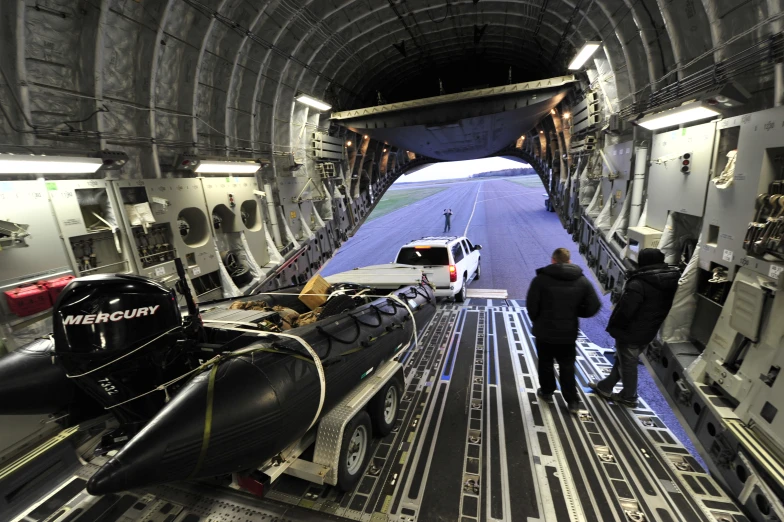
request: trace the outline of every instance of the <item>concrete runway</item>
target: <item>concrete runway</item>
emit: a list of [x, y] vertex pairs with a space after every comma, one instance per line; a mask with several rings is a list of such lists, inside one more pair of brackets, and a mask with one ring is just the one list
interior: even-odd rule
[[[556, 214], [546, 211], [544, 205], [544, 188], [533, 175], [528, 186], [503, 179], [490, 179], [454, 182], [446, 185], [446, 190], [392, 212], [361, 227], [355, 236], [349, 239], [322, 270], [324, 276], [363, 266], [393, 262], [402, 244], [421, 237], [444, 235], [443, 208], [451, 208], [453, 212], [450, 235], [466, 235], [473, 243], [482, 245], [481, 257], [482, 269], [481, 279], [472, 283], [470, 288], [506, 289], [511, 299], [524, 299], [536, 269], [549, 264], [552, 251], [559, 247], [568, 248], [572, 253], [572, 261], [581, 267], [598, 290], [599, 286], [578, 250], [578, 246], [562, 226]], [[695, 457], [699, 456], [648, 372], [640, 365], [639, 395], [651, 406]], [[591, 319], [581, 319], [581, 329], [594, 344], [611, 349], [615, 341], [604, 331], [611, 312], [609, 295], [601, 296], [602, 310]], [[403, 184], [400, 189], [409, 189], [427, 184]]]
[[[589, 270], [578, 252], [578, 247], [564, 229], [555, 213], [547, 212], [544, 207], [544, 187], [538, 186], [533, 188], [503, 179], [476, 181], [460, 181], [449, 184], [446, 190], [390, 213], [363, 226], [338, 252], [322, 272], [327, 275], [367, 265], [393, 262], [400, 246], [411, 240], [426, 236], [443, 234], [444, 220], [442, 214], [445, 207], [453, 210], [451, 235], [466, 235], [473, 243], [482, 245], [482, 278], [472, 283], [471, 288], [507, 289], [510, 299], [525, 299], [528, 288], [536, 270], [550, 262], [551, 253], [558, 247], [566, 247], [573, 252], [573, 260], [589, 275]], [[604, 307], [596, 317], [582, 321], [583, 331], [599, 346], [612, 346], [612, 339], [603, 331], [610, 313], [609, 298], [603, 299]], [[400, 188], [413, 188], [407, 184]]]

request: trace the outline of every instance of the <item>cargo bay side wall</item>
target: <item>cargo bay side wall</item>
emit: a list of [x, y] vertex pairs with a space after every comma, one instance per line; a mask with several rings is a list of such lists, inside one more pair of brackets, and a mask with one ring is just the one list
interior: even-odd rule
[[[173, 285], [175, 277], [174, 258], [182, 259], [194, 294], [202, 301], [301, 284], [309, 279], [359, 227], [394, 180], [419, 162], [404, 152], [348, 132], [336, 137], [320, 131], [310, 133], [311, 154], [296, 171], [290, 165], [264, 168], [255, 175], [226, 175], [194, 178], [194, 173], [171, 172], [160, 178], [142, 178], [132, 163], [120, 170], [88, 176], [18, 176], [5, 179], [0, 186], [4, 220], [28, 226], [29, 235], [15, 247], [0, 249], [0, 265], [4, 266], [0, 288], [3, 292], [57, 278], [108, 273], [140, 274]], [[52, 299], [48, 298], [19, 314], [9, 308], [7, 299], [0, 299], [0, 325], [4, 351], [13, 350], [31, 338], [48, 333]], [[225, 254], [236, 253], [241, 265], [249, 269], [249, 274], [241, 279], [233, 278]], [[344, 146], [345, 141], [352, 141], [360, 146]]]
[[602, 290], [617, 303], [628, 273], [636, 267], [635, 253], [647, 245], [664, 250], [668, 263], [684, 268], [679, 297], [657, 340], [648, 348], [647, 361], [671, 403], [703, 450], [713, 470], [756, 520], [764, 520], [777, 511], [774, 491], [781, 491], [780, 455], [784, 442], [778, 411], [784, 406], [778, 374], [784, 342], [780, 325], [784, 261], [780, 245], [782, 211], [776, 200], [784, 180], [784, 106], [651, 133], [619, 120], [605, 104], [605, 98], [598, 89], [562, 108], [506, 152], [524, 158], [535, 167], [549, 195], [552, 208], [576, 243]]

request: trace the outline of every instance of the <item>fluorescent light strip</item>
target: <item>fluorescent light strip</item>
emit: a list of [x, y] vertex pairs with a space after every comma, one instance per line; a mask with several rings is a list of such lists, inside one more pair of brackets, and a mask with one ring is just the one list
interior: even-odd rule
[[569, 70], [580, 70], [587, 61], [595, 52], [601, 45], [601, 42], [586, 42], [579, 52], [571, 62], [568, 67]]
[[103, 165], [103, 161], [98, 158], [62, 157], [58, 156], [36, 156], [0, 155], [0, 174], [93, 174]]
[[331, 105], [304, 94], [302, 94], [294, 98], [299, 102], [322, 111], [330, 110]]
[[205, 174], [242, 174], [255, 173], [261, 168], [260, 164], [253, 162], [241, 162], [219, 161], [212, 161], [206, 160], [201, 162], [195, 170], [196, 173]]
[[644, 117], [637, 122], [637, 124], [649, 130], [656, 130], [691, 122], [718, 116], [719, 112], [701, 105], [694, 106], [693, 104]]

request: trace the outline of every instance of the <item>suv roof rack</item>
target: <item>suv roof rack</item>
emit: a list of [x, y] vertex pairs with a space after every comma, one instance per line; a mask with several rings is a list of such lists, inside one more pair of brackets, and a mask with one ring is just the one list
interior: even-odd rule
[[458, 238], [458, 236], [424, 236], [420, 238], [412, 241], [432, 240], [436, 241], [439, 240], [443, 240], [447, 242], [454, 240]]

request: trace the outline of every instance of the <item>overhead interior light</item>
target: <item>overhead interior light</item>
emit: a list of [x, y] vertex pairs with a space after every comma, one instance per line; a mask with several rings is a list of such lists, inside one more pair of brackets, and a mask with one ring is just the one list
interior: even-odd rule
[[383, 152], [386, 153], [387, 151], [386, 147], [385, 149], [384, 147]]
[[564, 113], [562, 116], [563, 119], [569, 119], [570, 117], [570, 113], [566, 112], [568, 113]]
[[601, 45], [601, 41], [590, 41], [585, 43], [575, 57], [568, 66], [568, 70], [580, 70], [583, 66]]
[[705, 106], [703, 103], [698, 101], [690, 103], [664, 111], [648, 115], [639, 119], [634, 123], [649, 130], [656, 130], [691, 122], [715, 117], [721, 114], [716, 110]]
[[103, 160], [99, 158], [33, 155], [0, 154], [0, 174], [94, 174], [103, 164]]
[[352, 144], [351, 140], [349, 140], [346, 142], [346, 146], [350, 147]]
[[369, 137], [366, 133], [364, 136], [364, 139], [368, 139]]
[[228, 161], [202, 160], [195, 170], [196, 173], [205, 174], [249, 174], [257, 172], [261, 167], [260, 163], [247, 161]]
[[542, 134], [545, 132], [542, 130], [539, 131], [541, 135]]
[[305, 94], [300, 94], [294, 99], [297, 101], [321, 111], [325, 111], [330, 109], [331, 105]]
[[556, 110], [555, 109], [551, 109], [551, 114], [555, 115], [556, 114]]

